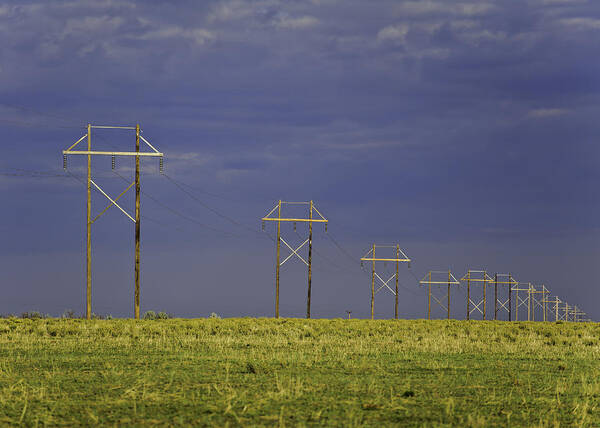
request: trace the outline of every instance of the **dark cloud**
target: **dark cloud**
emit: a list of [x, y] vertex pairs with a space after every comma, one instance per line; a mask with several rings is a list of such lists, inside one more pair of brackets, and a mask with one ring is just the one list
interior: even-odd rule
[[[166, 153], [167, 174], [192, 186], [185, 188], [217, 210], [245, 226], [234, 223], [206, 208], [156, 174], [156, 164], [144, 161], [144, 189], [164, 206], [146, 196], [143, 210], [144, 280], [149, 290], [143, 305], [182, 314], [270, 314], [273, 250], [271, 240], [249, 231], [278, 199], [315, 200], [331, 221], [332, 234], [355, 256], [374, 241], [399, 241], [414, 253], [416, 273], [449, 265], [458, 272], [485, 264], [490, 270], [510, 270], [517, 276], [544, 283], [566, 299], [599, 297], [589, 279], [595, 277], [591, 255], [598, 255], [597, 189], [600, 7], [592, 0], [475, 1], [292, 1], [153, 2], [77, 1], [9, 2], [0, 7], [0, 123], [5, 155], [1, 164], [0, 186], [6, 208], [1, 215], [3, 271], [8, 272], [10, 295], [0, 303], [0, 313], [27, 309], [59, 310], [62, 304], [79, 307], [82, 298], [71, 291], [83, 279], [80, 267], [83, 260], [84, 186], [63, 178], [10, 177], [11, 168], [60, 172], [60, 151], [83, 134], [85, 123], [142, 123], [146, 137]], [[321, 248], [320, 271], [316, 276], [321, 316], [342, 316], [347, 306], [368, 313], [368, 279], [323, 234], [316, 244]], [[95, 271], [102, 284], [129, 284], [130, 221], [115, 210], [97, 224]], [[117, 195], [123, 183], [110, 172], [110, 163], [97, 160], [98, 180]], [[93, 143], [122, 146], [132, 143], [125, 137], [98, 131]], [[129, 305], [117, 299], [105, 302], [106, 311], [128, 314]], [[303, 270], [290, 267], [285, 281], [304, 287]], [[58, 298], [52, 309], [44, 309], [44, 295], [49, 288]], [[301, 314], [300, 292], [285, 303]], [[82, 176], [82, 160], [70, 160], [70, 171]], [[249, 308], [242, 297], [250, 286], [256, 301]], [[352, 290], [344, 301], [335, 298], [340, 289]], [[423, 315], [407, 303], [406, 315]], [[121, 162], [122, 174], [131, 174], [131, 165]], [[232, 232], [228, 236], [197, 224]], [[421, 299], [408, 292], [406, 303]], [[93, 201], [96, 207], [104, 207], [100, 196]]]

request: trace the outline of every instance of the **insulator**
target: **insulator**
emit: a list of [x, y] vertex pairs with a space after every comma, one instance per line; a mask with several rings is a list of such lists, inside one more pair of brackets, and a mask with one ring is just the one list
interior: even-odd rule
[[388, 268], [387, 267], [387, 261], [384, 261], [384, 267]]
[[295, 223], [294, 221], [293, 226], [294, 231], [296, 231], [296, 221]]
[[361, 268], [365, 267], [364, 266], [364, 262], [362, 260], [361, 262]]
[[262, 221], [262, 229], [264, 232], [265, 228], [265, 221]]
[[67, 170], [67, 155], [63, 155], [63, 169], [66, 170]]
[[111, 158], [111, 166], [112, 170], [115, 170], [116, 160], [116, 159], [115, 155], [112, 155]]
[[325, 223], [325, 232], [327, 232], [328, 224], [329, 223]]
[[411, 263], [409, 260], [408, 265], [409, 270], [411, 267]]
[[164, 174], [164, 161], [162, 155], [159, 159], [159, 170], [160, 174]]

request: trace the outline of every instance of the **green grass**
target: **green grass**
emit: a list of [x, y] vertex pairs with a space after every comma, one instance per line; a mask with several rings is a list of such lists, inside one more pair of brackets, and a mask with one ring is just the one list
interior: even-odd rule
[[52, 426], [109, 425], [298, 426], [600, 426], [600, 324], [457, 321], [413, 321], [225, 319], [135, 321], [117, 320], [4, 319], [0, 321], [0, 425]]

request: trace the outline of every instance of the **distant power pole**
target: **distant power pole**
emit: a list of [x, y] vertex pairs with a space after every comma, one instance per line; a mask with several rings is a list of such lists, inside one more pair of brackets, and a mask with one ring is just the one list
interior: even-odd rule
[[[134, 318], [139, 320], [140, 314], [139, 308], [140, 288], [140, 167], [140, 156], [159, 157], [162, 170], [162, 164], [163, 154], [157, 150], [142, 136], [139, 124], [135, 126], [102, 126], [87, 124], [87, 133], [67, 149], [63, 151], [63, 168], [67, 170], [67, 155], [83, 155], [87, 157], [87, 243], [86, 274], [87, 278], [86, 285], [86, 318], [91, 320], [91, 288], [92, 282], [91, 229], [92, 224], [110, 208], [114, 205], [135, 224], [135, 257], [134, 280], [135, 284], [134, 295]], [[115, 156], [135, 156], [135, 179], [123, 192], [113, 199], [97, 184], [92, 179], [92, 159], [93, 155], [112, 156], [112, 168], [115, 169]], [[135, 151], [131, 152], [99, 151], [92, 151], [92, 129], [108, 129], [135, 130]], [[92, 219], [91, 189], [92, 184], [110, 203], [101, 212]], [[133, 186], [135, 186], [135, 219], [116, 202]], [[87, 151], [72, 150], [85, 139], [87, 139]], [[153, 151], [147, 152], [140, 152], [140, 139]]]
[[[446, 311], [447, 319], [450, 319], [450, 293], [451, 285], [460, 285], [460, 283], [449, 270], [447, 271], [429, 271], [419, 283], [428, 286], [428, 303], [427, 318], [431, 320], [431, 309], [432, 297], [439, 306]], [[447, 290], [445, 295], [441, 299], [447, 298], [447, 302], [445, 303], [438, 299], [435, 294], [432, 294], [432, 285], [441, 288], [447, 285]], [[443, 274], [445, 278], [443, 280], [439, 278], [440, 274]], [[439, 276], [433, 279], [433, 275]]]
[[[312, 239], [313, 223], [324, 223], [327, 231], [328, 220], [317, 210], [312, 200], [307, 202], [291, 202], [279, 200], [277, 205], [265, 216], [262, 218], [263, 226], [265, 221], [277, 221], [276, 255], [276, 275], [275, 318], [279, 318], [279, 295], [280, 273], [280, 267], [291, 258], [295, 255], [308, 267], [307, 313], [306, 318], [311, 318], [311, 301], [312, 279]], [[281, 237], [281, 222], [293, 222], [295, 231], [297, 222], [304, 222], [308, 223], [309, 235], [307, 239], [295, 249]], [[287, 205], [308, 205], [308, 217], [289, 218], [282, 217], [282, 208]], [[281, 241], [285, 244], [291, 252], [281, 263], [280, 261], [280, 245]], [[298, 252], [308, 243], [308, 262]], [[272, 216], [277, 212], [277, 217]]]
[[352, 311], [348, 310], [346, 310], [347, 316], [348, 314], [348, 319], [351, 319], [351, 315]]
[[[473, 311], [477, 311], [482, 315], [482, 319], [485, 320], [486, 318], [487, 294], [486, 296], [487, 286], [492, 284], [495, 281], [487, 274], [485, 270], [471, 270], [470, 268], [460, 281], [467, 281], [467, 308], [466, 319], [469, 320]], [[482, 300], [473, 301], [470, 296], [471, 296], [470, 289], [473, 282], [475, 284], [482, 283]], [[473, 309], [471, 309], [471, 305], [473, 305]]]
[[[498, 313], [503, 310], [507, 312], [508, 316], [508, 321], [512, 321], [512, 295], [513, 287], [517, 286], [518, 282], [513, 278], [512, 274], [506, 274], [496, 273], [494, 276], [494, 320], [498, 320]], [[507, 290], [503, 297], [499, 298], [498, 295], [498, 286], [505, 286]]]
[[[371, 249], [361, 258], [361, 264], [365, 261], [372, 261], [371, 301], [371, 319], [374, 319], [374, 302], [375, 296], [379, 291], [385, 287], [395, 296], [395, 314], [394, 318], [398, 320], [398, 284], [399, 262], [407, 262], [409, 267], [411, 260], [398, 245], [379, 245], [373, 244]], [[391, 262], [395, 262], [395, 273], [385, 281], [376, 271], [376, 261]], [[395, 257], [393, 256], [382, 257], [376, 258], [376, 249], [378, 248], [395, 249]], [[382, 284], [376, 291], [375, 287], [375, 281], [376, 277]], [[389, 282], [393, 279], [395, 279], [395, 290], [389, 287]]]

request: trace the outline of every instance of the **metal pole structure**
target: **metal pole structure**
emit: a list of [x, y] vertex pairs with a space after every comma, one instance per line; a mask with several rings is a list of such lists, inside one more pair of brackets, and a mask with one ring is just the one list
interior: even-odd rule
[[558, 321], [559, 319], [558, 311], [559, 309], [558, 303], [558, 298], [559, 297], [555, 296], [555, 321]]
[[497, 320], [497, 305], [498, 301], [497, 292], [498, 291], [497, 286], [498, 286], [497, 279], [497, 274], [496, 272], [494, 279], [494, 295], [495, 293], [494, 302], [494, 320]]
[[468, 271], [467, 275], [467, 310], [466, 319], [469, 320], [470, 320], [470, 271]]
[[487, 282], [486, 284], [487, 274], [485, 270], [483, 273], [483, 320], [486, 320], [486, 288]]
[[[277, 228], [276, 251], [276, 299], [275, 318], [279, 318], [279, 291], [280, 269], [280, 252], [281, 230], [281, 221], [277, 221]], [[281, 200], [279, 200], [278, 205], [278, 218], [281, 218]]]
[[[428, 286], [428, 319], [432, 319], [430, 318], [431, 306], [431, 283], [429, 283]], [[429, 282], [431, 282], [431, 272], [429, 272]]]
[[373, 250], [372, 273], [372, 278], [371, 299], [371, 318], [373, 321], [374, 317], [374, 306], [375, 286], [374, 288], [375, 280], [375, 244], [373, 244]]
[[[399, 262], [400, 261], [396, 260], [396, 264], [395, 285], [395, 319], [398, 319], [398, 286], [399, 266]], [[399, 246], [397, 243], [396, 250], [396, 259], [400, 259], [400, 253]]]
[[[309, 244], [308, 255], [308, 285], [307, 308], [307, 319], [310, 319], [311, 315], [310, 313], [311, 301], [311, 291], [312, 269], [312, 221], [309, 221], [309, 239], [308, 246]], [[312, 220], [313, 210], [313, 202], [311, 199], [310, 204], [309, 219]]]
[[447, 305], [447, 319], [450, 319], [450, 288], [451, 276], [451, 272], [449, 269], [448, 274], [448, 289], [447, 296], [448, 300]]
[[[135, 319], [140, 319], [140, 157], [136, 155], [135, 162], [135, 272], [134, 274], [135, 280], [134, 315]], [[140, 128], [139, 124], [136, 124], [136, 153], [139, 153], [140, 149]]]
[[512, 321], [512, 276], [513, 275], [509, 274], [509, 311], [508, 320], [511, 321]]
[[[92, 266], [91, 243], [91, 154], [88, 154], [87, 159], [87, 263], [86, 268], [87, 276], [86, 299], [86, 319], [91, 320], [91, 294], [92, 272], [91, 270]], [[91, 152], [91, 124], [88, 124], [87, 129], [88, 152]]]

